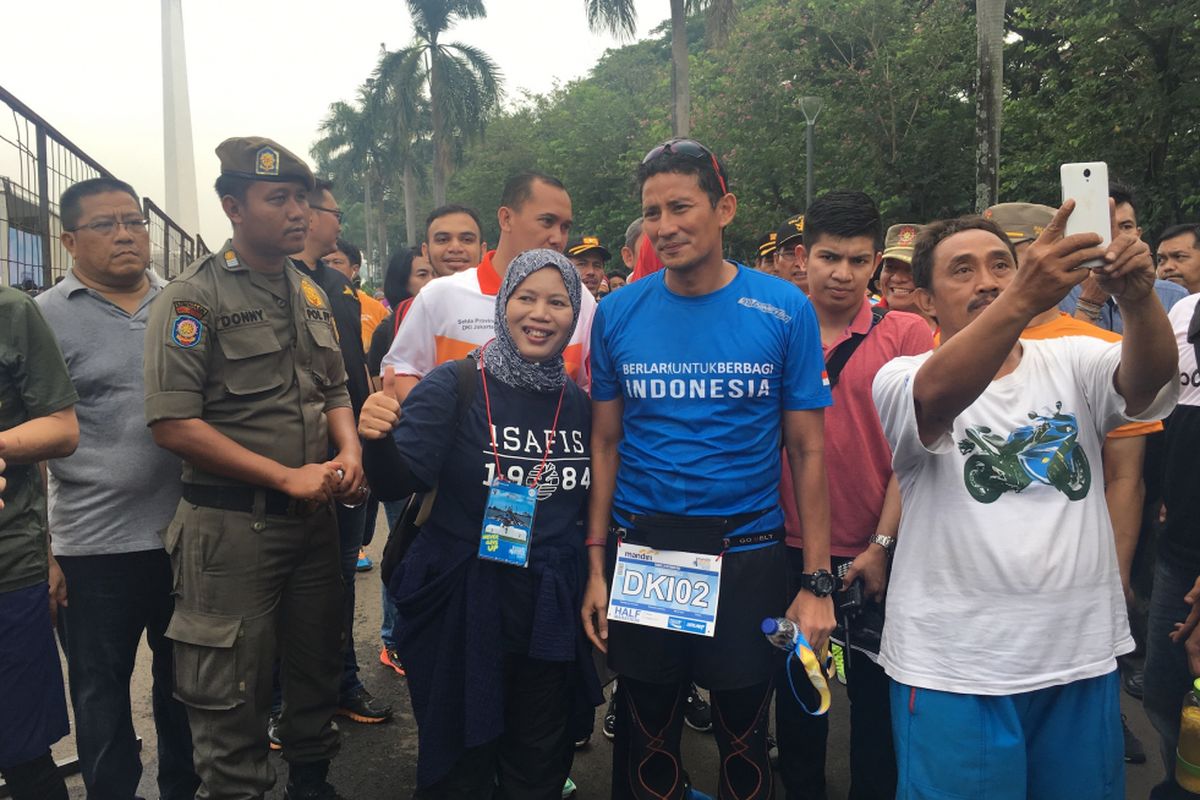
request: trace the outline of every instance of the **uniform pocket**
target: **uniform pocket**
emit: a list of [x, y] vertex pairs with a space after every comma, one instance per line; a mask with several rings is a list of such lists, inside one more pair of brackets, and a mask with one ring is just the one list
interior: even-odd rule
[[175, 642], [174, 657], [175, 696], [188, 706], [209, 710], [229, 710], [245, 702], [246, 682], [240, 671], [240, 654], [243, 637], [243, 622], [241, 618], [216, 615], [176, 608], [165, 635]]
[[235, 395], [249, 395], [274, 389], [283, 384], [284, 378], [280, 371], [278, 355], [283, 349], [270, 326], [256, 325], [256, 326], [227, 329], [218, 333], [217, 338], [227, 361], [224, 373], [225, 384], [229, 392]]

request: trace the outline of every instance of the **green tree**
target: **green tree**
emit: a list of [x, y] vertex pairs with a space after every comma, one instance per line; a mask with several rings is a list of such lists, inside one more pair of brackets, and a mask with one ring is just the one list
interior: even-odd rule
[[[478, 48], [460, 43], [443, 43], [441, 39], [459, 20], [485, 17], [486, 13], [482, 0], [406, 0], [413, 23], [416, 42], [399, 53], [397, 63], [407, 67], [411, 75], [419, 75], [427, 87], [430, 106], [433, 153], [433, 203], [438, 206], [445, 202], [446, 188], [455, 150], [462, 146], [462, 139], [472, 137], [481, 131], [487, 117], [498, 105], [501, 95], [501, 73], [492, 58]], [[410, 75], [395, 75], [395, 80], [408, 86]]]
[[[687, 15], [689, 10], [704, 10], [717, 43], [722, 43], [735, 18], [735, 0], [669, 0], [671, 40], [672, 133], [676, 137], [689, 137], [691, 128], [690, 71], [688, 48]], [[633, 0], [584, 0], [589, 25], [594, 31], [607, 30], [618, 36], [632, 36], [636, 30], [637, 15]]]

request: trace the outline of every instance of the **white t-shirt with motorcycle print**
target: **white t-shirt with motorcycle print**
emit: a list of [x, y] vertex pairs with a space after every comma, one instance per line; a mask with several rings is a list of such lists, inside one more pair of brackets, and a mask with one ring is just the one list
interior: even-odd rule
[[1077, 336], [1048, 340], [1022, 340], [1023, 355], [1015, 371], [997, 380], [954, 421], [953, 430], [926, 447], [920, 442], [912, 392], [913, 376], [932, 353], [895, 359], [880, 370], [872, 387], [902, 493], [902, 519], [889, 588], [880, 663], [893, 680], [916, 687], [967, 694], [1004, 695], [1025, 692], [1103, 675], [1115, 669], [1115, 657], [1133, 649], [1119, 577], [1112, 528], [1105, 501], [1101, 448], [1105, 433], [1126, 422], [1159, 419], [1171, 412], [1178, 394], [1177, 381], [1170, 381], [1141, 416], [1128, 417], [1114, 383], [1122, 345]]

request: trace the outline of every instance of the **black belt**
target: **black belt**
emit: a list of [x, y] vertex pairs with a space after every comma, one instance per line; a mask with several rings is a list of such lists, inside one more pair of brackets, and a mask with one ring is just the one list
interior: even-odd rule
[[630, 522], [628, 527], [619, 526], [615, 529], [618, 536], [636, 544], [642, 544], [658, 549], [714, 554], [719, 554], [731, 548], [780, 541], [784, 538], [782, 529], [736, 535], [732, 532], [774, 511], [776, 507], [769, 507], [761, 510], [722, 517], [691, 517], [655, 514], [630, 514], [614, 508], [616, 514]]
[[182, 491], [182, 499], [192, 504], [216, 509], [249, 513], [253, 512], [256, 494], [262, 492], [265, 496], [263, 514], [270, 516], [308, 517], [324, 508], [326, 504], [318, 501], [310, 500], [298, 500], [278, 491], [247, 486], [225, 486], [190, 484], [184, 483]]

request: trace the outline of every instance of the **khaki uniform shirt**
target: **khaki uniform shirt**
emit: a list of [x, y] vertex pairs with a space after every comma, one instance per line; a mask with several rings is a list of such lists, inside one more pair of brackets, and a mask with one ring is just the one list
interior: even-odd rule
[[[314, 282], [289, 265], [278, 275], [261, 274], [242, 265], [229, 241], [222, 248], [192, 264], [160, 293], [150, 310], [144, 358], [147, 424], [164, 419], [200, 418], [244, 447], [290, 468], [326, 461], [329, 445], [325, 411], [350, 406], [345, 370], [327, 298]], [[206, 472], [185, 461], [182, 476], [185, 483], [236, 484], [232, 479]]]

